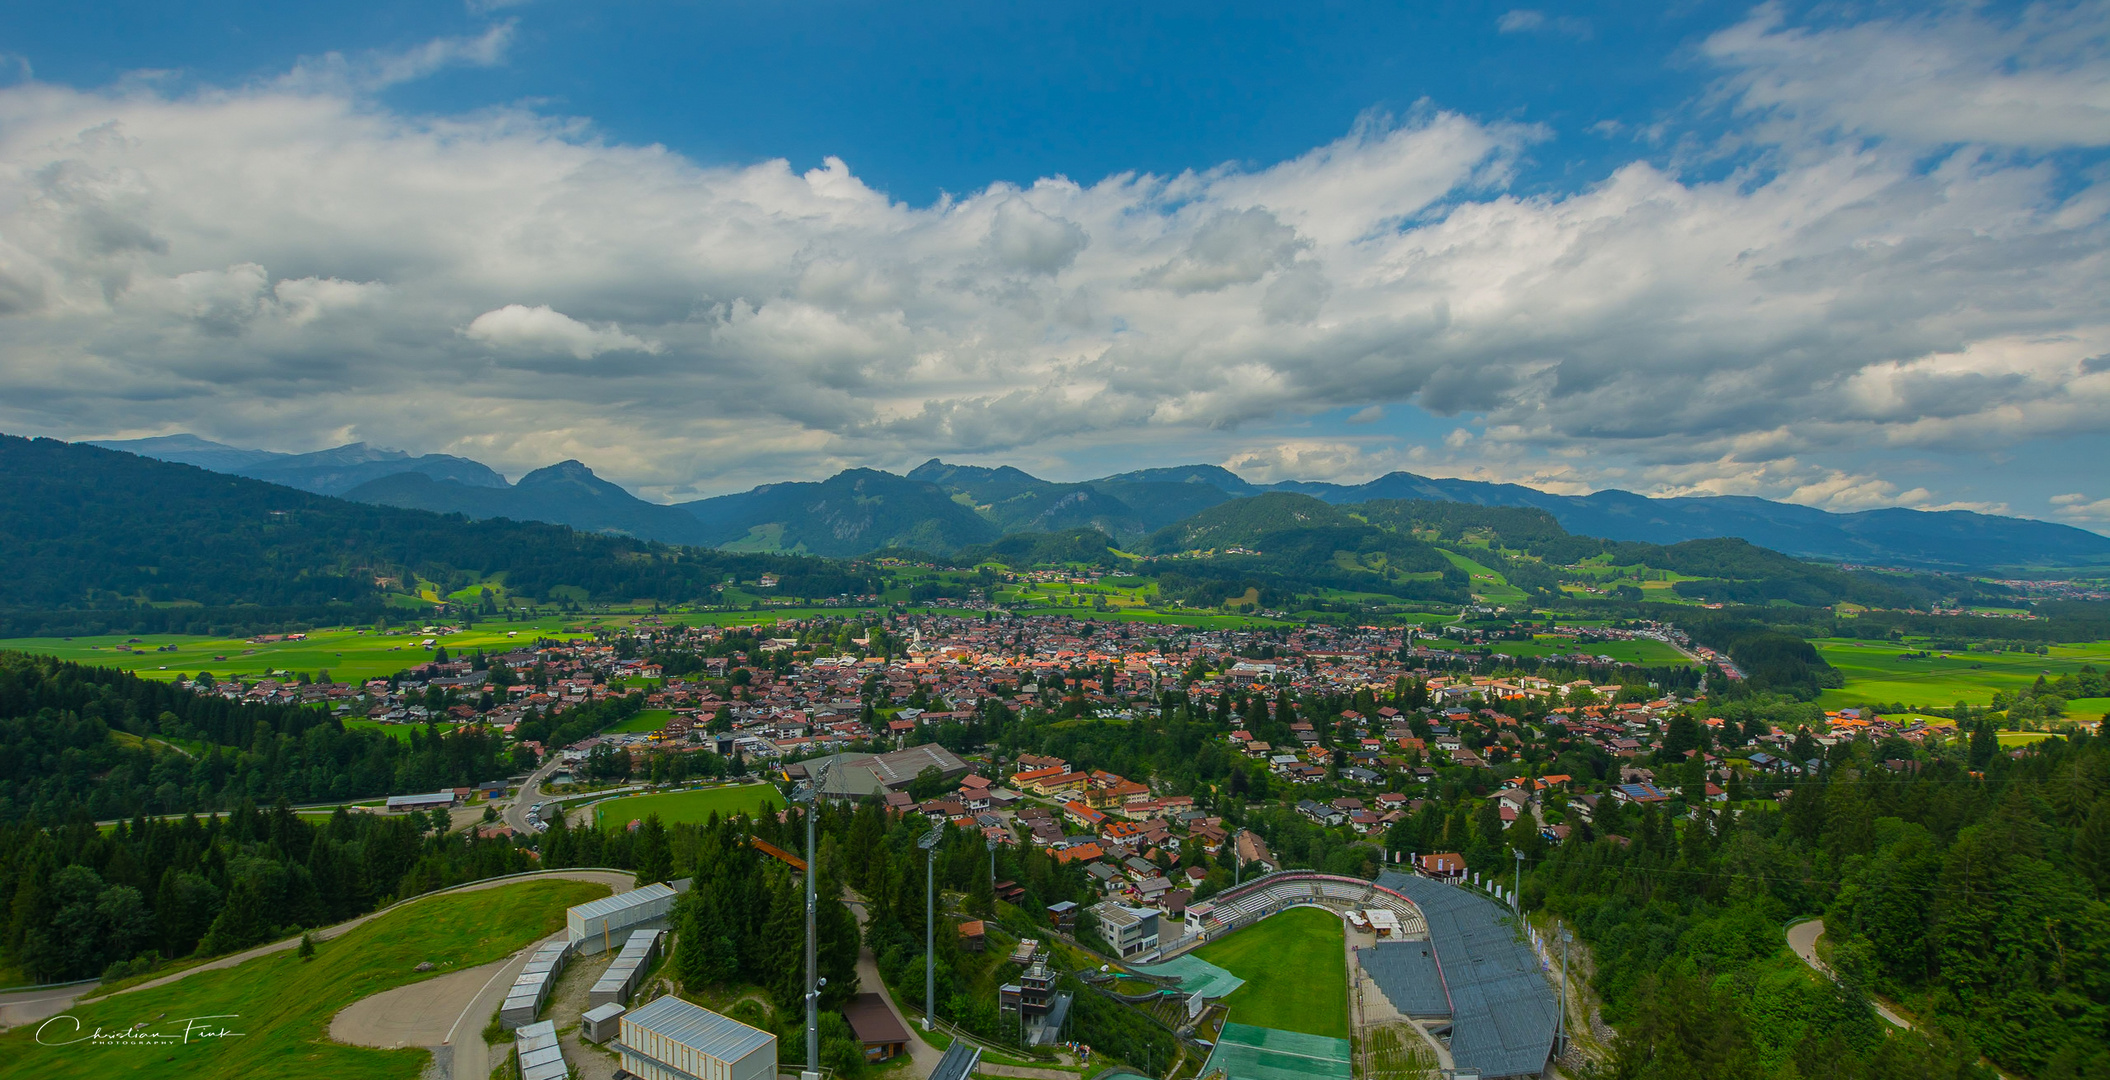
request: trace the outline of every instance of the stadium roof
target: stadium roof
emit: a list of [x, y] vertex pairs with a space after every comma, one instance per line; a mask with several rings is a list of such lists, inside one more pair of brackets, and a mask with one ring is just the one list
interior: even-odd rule
[[1452, 1007], [1430, 943], [1426, 941], [1382, 941], [1373, 947], [1359, 949], [1356, 954], [1358, 962], [1377, 984], [1396, 1010], [1406, 1016], [1419, 1018], [1450, 1017]]
[[1539, 1075], [1551, 1053], [1558, 1008], [1551, 985], [1542, 974], [1536, 955], [1515, 933], [1507, 909], [1470, 890], [1388, 870], [1375, 883], [1407, 896], [1421, 909], [1427, 921], [1436, 964], [1450, 998], [1453, 1023], [1450, 1051], [1457, 1067], [1477, 1069], [1484, 1077]]

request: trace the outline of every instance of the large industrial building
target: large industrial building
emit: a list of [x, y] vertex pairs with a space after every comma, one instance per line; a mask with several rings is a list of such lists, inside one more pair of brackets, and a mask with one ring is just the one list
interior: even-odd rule
[[777, 1067], [777, 1037], [668, 994], [621, 1016], [618, 1049], [623, 1070], [643, 1080], [775, 1080]]
[[834, 798], [856, 799], [905, 789], [927, 769], [933, 769], [947, 782], [959, 779], [969, 771], [967, 764], [942, 746], [933, 743], [882, 754], [840, 754], [793, 764], [786, 771], [793, 779], [804, 779], [826, 766], [828, 770], [823, 785], [824, 794]]
[[567, 938], [572, 949], [582, 955], [591, 955], [619, 947], [628, 941], [633, 931], [652, 928], [664, 929], [679, 889], [663, 883], [653, 883], [625, 893], [616, 894], [569, 908], [567, 912]]

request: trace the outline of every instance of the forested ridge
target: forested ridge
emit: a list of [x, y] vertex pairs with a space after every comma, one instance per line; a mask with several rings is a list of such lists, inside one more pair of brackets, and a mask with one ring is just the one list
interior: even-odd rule
[[[1621, 1028], [1611, 1075], [1619, 1077], [1972, 1077], [1978, 1052], [2040, 1080], [2110, 1077], [2110, 745], [2093, 736], [2049, 740], [2019, 755], [2000, 752], [1988, 726], [1961, 752], [1889, 769], [1866, 742], [1839, 744], [1822, 772], [1792, 785], [1781, 809], [1728, 814], [1706, 809], [1688, 821], [1605, 802], [1579, 838], [1549, 852], [1530, 830], [1470, 839], [1487, 865], [1499, 865], [1504, 845], [1524, 851], [1535, 867], [1524, 879], [1525, 905], [1561, 915], [1592, 948], [1608, 1019]], [[1822, 916], [1845, 989], [1812, 978], [1786, 950], [1782, 927], [1795, 919]], [[1926, 1037], [1890, 1037], [1857, 991], [1863, 988], [1895, 997], [1917, 1018]]]
[[477, 729], [413, 731], [407, 743], [379, 730], [347, 730], [323, 708], [238, 702], [110, 669], [86, 666], [23, 653], [0, 652], [0, 821], [99, 819], [231, 808], [241, 800], [318, 802], [473, 784], [508, 774], [500, 736]]
[[161, 960], [234, 951], [306, 928], [329, 925], [405, 896], [467, 881], [534, 868], [526, 854], [508, 839], [442, 834], [424, 815], [384, 816], [337, 811], [324, 823], [304, 821], [283, 804], [264, 811], [245, 801], [228, 813], [208, 818], [136, 819], [105, 833], [85, 821], [48, 829], [26, 822], [0, 827], [0, 911], [7, 913], [0, 957], [33, 981], [55, 981], [150, 970]]
[[[673, 548], [613, 535], [577, 532], [563, 526], [464, 517], [363, 504], [86, 445], [0, 435], [0, 559], [10, 570], [0, 581], [0, 609], [13, 609], [14, 633], [34, 632], [25, 625], [68, 625], [63, 612], [125, 610], [143, 603], [189, 602], [209, 608], [239, 605], [300, 609], [377, 604], [385, 583], [425, 579], [451, 585], [502, 573], [515, 595], [547, 599], [554, 587], [569, 586], [599, 597], [680, 602], [706, 598], [720, 581], [775, 573], [801, 595], [869, 592], [870, 580], [844, 564], [815, 559]], [[124, 628], [123, 615], [110, 614], [111, 625]], [[164, 624], [183, 615], [156, 614]]]

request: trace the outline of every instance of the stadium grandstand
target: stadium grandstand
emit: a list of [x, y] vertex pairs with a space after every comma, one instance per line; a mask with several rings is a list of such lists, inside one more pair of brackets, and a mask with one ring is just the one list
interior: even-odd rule
[[1381, 943], [1378, 948], [1358, 951], [1359, 962], [1402, 1014], [1422, 1019], [1450, 1018], [1449, 1052], [1459, 1072], [1475, 1071], [1483, 1078], [1538, 1076], [1553, 1050], [1558, 1007], [1552, 985], [1542, 973], [1537, 956], [1515, 933], [1507, 909], [1475, 891], [1389, 870], [1379, 876], [1372, 890], [1411, 900], [1426, 929], [1427, 942]]
[[1406, 895], [1359, 878], [1292, 870], [1269, 874], [1217, 895], [1201, 933], [1191, 934], [1158, 954], [1166, 958], [1215, 939], [1293, 906], [1318, 906], [1342, 915], [1350, 911], [1383, 910], [1396, 918], [1397, 929], [1391, 936], [1404, 941], [1426, 937], [1426, 926], [1421, 913]]

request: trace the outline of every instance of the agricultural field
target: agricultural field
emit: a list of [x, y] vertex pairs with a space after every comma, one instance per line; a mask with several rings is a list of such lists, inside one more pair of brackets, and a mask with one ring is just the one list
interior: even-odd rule
[[[1613, 661], [1650, 666], [1687, 666], [1694, 662], [1666, 643], [1650, 640], [1580, 642], [1564, 635], [1537, 634], [1532, 641], [1500, 641], [1488, 643], [1486, 647], [1495, 652], [1517, 657], [1541, 657], [1582, 652], [1595, 656], [1610, 656]], [[1480, 648], [1447, 639], [1417, 641], [1432, 648], [1457, 650]]]
[[[354, 681], [386, 676], [424, 663], [435, 654], [421, 645], [429, 637], [452, 655], [477, 651], [502, 652], [544, 637], [565, 639], [589, 636], [591, 626], [631, 625], [636, 616], [584, 618], [576, 615], [523, 622], [487, 622], [453, 635], [426, 635], [417, 628], [393, 628], [385, 633], [364, 626], [309, 631], [305, 640], [255, 644], [241, 639], [170, 635], [109, 635], [73, 638], [31, 638], [0, 640], [0, 648], [57, 656], [65, 660], [129, 670], [147, 678], [167, 678], [204, 671], [247, 679], [327, 672], [338, 681]], [[173, 651], [155, 651], [173, 644]]]
[[1322, 909], [1295, 907], [1199, 949], [1193, 954], [1244, 979], [1246, 983], [1224, 1000], [1235, 1023], [1342, 1039], [1349, 1037], [1345, 940], [1340, 917]]
[[1492, 604], [1515, 604], [1524, 602], [1528, 595], [1521, 589], [1509, 584], [1502, 574], [1473, 560], [1469, 557], [1450, 549], [1438, 549], [1453, 565], [1466, 572], [1470, 579], [1469, 589], [1471, 593]]
[[[437, 897], [409, 904], [317, 946], [315, 958], [304, 961], [287, 949], [225, 969], [200, 972], [165, 986], [81, 1002], [68, 1013], [81, 1021], [81, 1031], [117, 1032], [142, 1024], [146, 1031], [182, 1033], [187, 1018], [212, 1018], [202, 1022], [229, 1035], [153, 1045], [53, 1046], [76, 1033], [69, 1025], [45, 1029], [41, 1046], [35, 1028], [24, 1026], [0, 1036], [0, 1051], [32, 1075], [53, 1080], [121, 1075], [176, 1080], [271, 1076], [326, 1076], [342, 1080], [412, 1080], [428, 1068], [432, 1055], [421, 1049], [372, 1049], [335, 1044], [326, 1036], [332, 1015], [358, 1000], [401, 985], [497, 960], [564, 926], [566, 907], [609, 894], [605, 884], [545, 880]], [[426, 961], [438, 969], [428, 977], [412, 970]]]
[[626, 827], [630, 821], [656, 814], [664, 824], [704, 823], [714, 812], [722, 818], [736, 813], [757, 814], [767, 809], [781, 809], [784, 805], [783, 795], [767, 782], [736, 786], [707, 788], [620, 798], [595, 806], [596, 825], [612, 829]]
[[[1925, 644], [1824, 639], [1811, 642], [1825, 659], [1846, 676], [1845, 688], [1825, 691], [1819, 702], [1829, 708], [1894, 702], [1942, 708], [1961, 700], [1974, 705], [1988, 705], [1996, 691], [2014, 692], [2028, 689], [2041, 674], [2054, 679], [2090, 663], [2100, 670], [2110, 667], [2110, 642], [2051, 646], [2048, 654], [1931, 651], [1925, 660], [1906, 656], [1928, 650]], [[2085, 715], [2092, 710], [2079, 705], [2069, 711]]]

